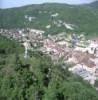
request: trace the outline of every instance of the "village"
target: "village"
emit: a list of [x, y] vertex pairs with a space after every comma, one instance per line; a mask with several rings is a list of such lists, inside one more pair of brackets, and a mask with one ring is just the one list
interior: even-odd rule
[[12, 30], [4, 29], [0, 29], [0, 35], [6, 36], [8, 38], [17, 40], [22, 45], [25, 47], [25, 54], [24, 56], [25, 58], [28, 57], [28, 52], [27, 54], [28, 49], [35, 50], [40, 50], [45, 53], [49, 55], [53, 61], [54, 63], [58, 63], [59, 59], [63, 58], [63, 63], [68, 63], [73, 65], [73, 66], [69, 68], [69, 72], [70, 71], [75, 74], [80, 76], [85, 80], [87, 80], [90, 84], [94, 85], [96, 80], [98, 79], [98, 38], [86, 39], [85, 35], [83, 34], [79, 35], [79, 34], [72, 33], [74, 34], [69, 34], [65, 32], [62, 32], [56, 35], [50, 35], [46, 36], [44, 35], [45, 31], [34, 29], [26, 28], [28, 29], [18, 29]]

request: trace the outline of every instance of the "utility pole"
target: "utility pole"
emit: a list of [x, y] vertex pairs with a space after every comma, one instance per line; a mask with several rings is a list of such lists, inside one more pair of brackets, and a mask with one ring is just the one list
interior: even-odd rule
[[28, 52], [28, 42], [26, 40], [24, 43], [25, 51], [24, 59], [25, 58], [27, 58]]

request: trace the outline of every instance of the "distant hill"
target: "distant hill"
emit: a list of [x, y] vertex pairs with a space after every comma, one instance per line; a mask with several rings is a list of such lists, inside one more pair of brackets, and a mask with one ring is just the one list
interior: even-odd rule
[[[97, 34], [98, 30], [98, 10], [96, 8], [98, 4], [94, 3], [87, 5], [69, 5], [65, 4], [51, 3], [46, 3], [44, 4], [39, 4], [26, 6], [17, 8], [7, 9], [0, 10], [0, 28], [24, 28], [28, 27], [40, 29], [45, 30], [47, 34], [55, 34], [63, 31], [70, 32], [74, 32], [79, 33], [84, 32], [91, 35]], [[92, 5], [96, 5], [96, 7], [92, 7]]]
[[98, 8], [98, 1], [96, 1], [90, 4], [88, 5], [92, 7]]

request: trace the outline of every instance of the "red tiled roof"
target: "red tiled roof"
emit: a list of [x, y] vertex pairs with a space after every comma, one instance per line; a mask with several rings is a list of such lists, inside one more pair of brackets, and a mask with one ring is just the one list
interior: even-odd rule
[[74, 53], [74, 57], [77, 59], [78, 63], [82, 63], [91, 68], [97, 65], [94, 64], [96, 63], [90, 60], [90, 55], [86, 53], [78, 51]]

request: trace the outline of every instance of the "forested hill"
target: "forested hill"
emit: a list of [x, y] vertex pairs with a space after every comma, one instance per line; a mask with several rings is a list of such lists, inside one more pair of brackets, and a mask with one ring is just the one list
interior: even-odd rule
[[[87, 5], [69, 5], [65, 4], [51, 3], [46, 3], [44, 4], [39, 4], [26, 6], [17, 8], [5, 9], [0, 10], [0, 28], [23, 28], [30, 27], [45, 30], [46, 32], [47, 33], [56, 34], [56, 33], [64, 31], [69, 32], [78, 32], [76, 33], [86, 32], [88, 34], [97, 34], [98, 30], [98, 9], [96, 8], [98, 4], [98, 3], [94, 3]], [[71, 27], [70, 29], [68, 26], [68, 24]], [[67, 28], [66, 26], [67, 24]]]
[[94, 87], [92, 87], [88, 82], [81, 80], [83, 79], [79, 77], [70, 73], [68, 70], [69, 65], [65, 65], [65, 68], [63, 68], [61, 64], [54, 65], [49, 56], [42, 53], [43, 52], [39, 52], [35, 51], [35, 52], [30, 51], [29, 54], [29, 56], [26, 60], [24, 57], [24, 52], [23, 47], [22, 47], [17, 43], [13, 40], [10, 40], [4, 37], [1, 37], [0, 35], [0, 100], [98, 100], [98, 94]]
[[93, 7], [98, 9], [98, 1], [96, 1], [88, 5], [89, 6]]

